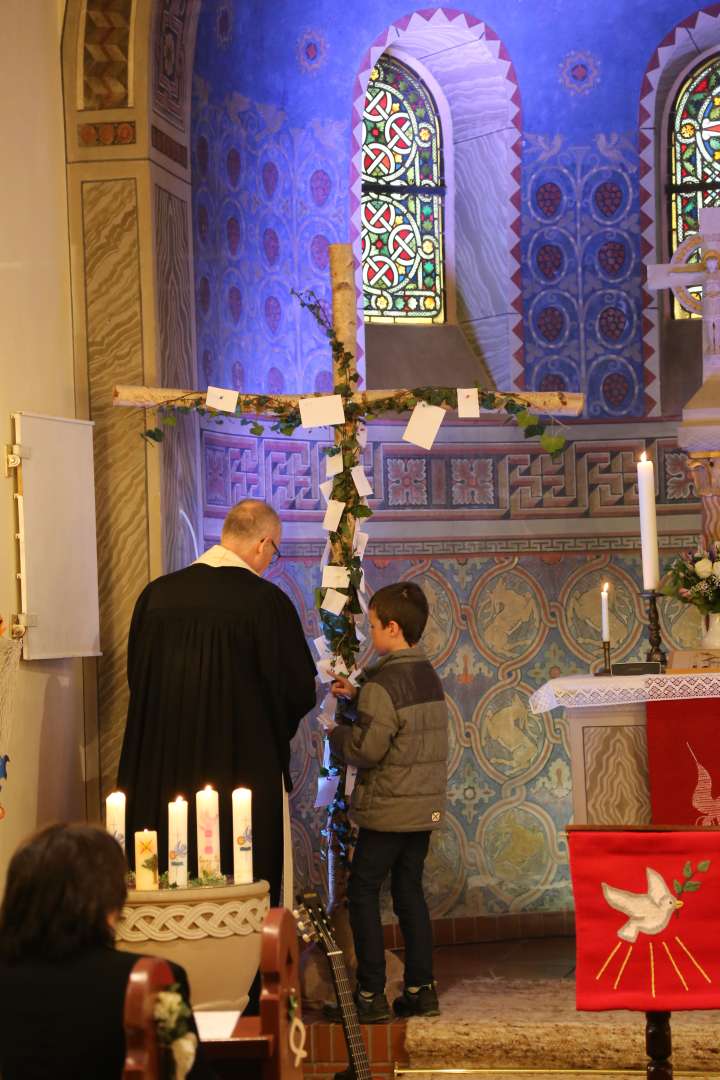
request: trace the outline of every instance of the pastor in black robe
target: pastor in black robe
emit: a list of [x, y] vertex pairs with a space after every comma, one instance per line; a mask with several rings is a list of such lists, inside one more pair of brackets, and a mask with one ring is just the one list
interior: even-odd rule
[[151, 582], [137, 600], [131, 624], [128, 649], [129, 708], [117, 784], [127, 795], [126, 846], [132, 858], [134, 832], [146, 828], [157, 829], [160, 870], [167, 869], [168, 803], [181, 794], [188, 800], [189, 875], [195, 876], [197, 864], [195, 793], [209, 783], [219, 792], [222, 871], [233, 873], [232, 790], [240, 786], [252, 789], [252, 812], [254, 877], [269, 880], [271, 905], [279, 904], [283, 856], [283, 783], [290, 792], [290, 743], [302, 718], [315, 704], [315, 667], [294, 605], [280, 588], [238, 565], [208, 565], [200, 562]]

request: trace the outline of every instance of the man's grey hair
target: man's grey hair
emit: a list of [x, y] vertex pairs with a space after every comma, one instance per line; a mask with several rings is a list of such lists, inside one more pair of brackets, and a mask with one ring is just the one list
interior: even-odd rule
[[281, 526], [280, 518], [272, 507], [260, 500], [246, 499], [233, 506], [226, 516], [222, 530], [221, 541], [231, 539], [242, 544], [250, 543], [268, 536]]

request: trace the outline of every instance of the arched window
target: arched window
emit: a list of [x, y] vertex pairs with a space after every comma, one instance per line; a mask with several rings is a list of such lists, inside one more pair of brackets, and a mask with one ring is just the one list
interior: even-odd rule
[[375, 322], [439, 323], [445, 320], [443, 245], [443, 213], [444, 187], [441, 128], [436, 105], [427, 87], [415, 72], [393, 57], [383, 53], [371, 73], [365, 102], [362, 156], [362, 259], [365, 320]]
[[[681, 85], [671, 110], [670, 121], [670, 174], [669, 178], [671, 251], [675, 250], [687, 238], [698, 231], [698, 212], [702, 206], [720, 206], [720, 56], [716, 54], [694, 69]], [[688, 318], [688, 314], [674, 299], [674, 316]]]

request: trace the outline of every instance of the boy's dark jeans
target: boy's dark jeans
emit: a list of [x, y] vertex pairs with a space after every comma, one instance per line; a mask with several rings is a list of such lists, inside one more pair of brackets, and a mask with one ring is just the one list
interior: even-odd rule
[[432, 937], [431, 924], [422, 886], [423, 867], [428, 850], [431, 832], [383, 832], [361, 828], [352, 861], [348, 885], [349, 913], [358, 963], [357, 974], [358, 987], [367, 992], [382, 993], [385, 988], [385, 954], [379, 902], [380, 888], [390, 872], [393, 905], [405, 943], [405, 986], [420, 986], [432, 983]]

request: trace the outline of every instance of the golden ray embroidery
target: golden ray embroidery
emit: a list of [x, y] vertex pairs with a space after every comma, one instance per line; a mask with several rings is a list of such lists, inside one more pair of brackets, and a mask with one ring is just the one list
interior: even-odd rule
[[600, 979], [613, 958], [621, 946], [622, 942], [619, 940], [613, 949], [596, 975], [596, 980]]
[[684, 944], [679, 937], [675, 936], [675, 939], [678, 944], [683, 950], [700, 973], [706, 980], [709, 984], [713, 983], [711, 979], [698, 962], [687, 947]]
[[625, 956], [613, 986], [613, 990], [616, 990], [618, 987], [628, 961], [633, 950], [633, 945], [631, 943], [628, 947], [628, 950]]
[[667, 943], [663, 940], [662, 944], [665, 951], [675, 972], [677, 975], [685, 991], [688, 992], [689, 988], [679, 968], [676, 963]]
[[651, 994], [654, 1000], [656, 996], [655, 987], [655, 977], [654, 954], [653, 946], [652, 942], [649, 942], [650, 969], [651, 983]]

